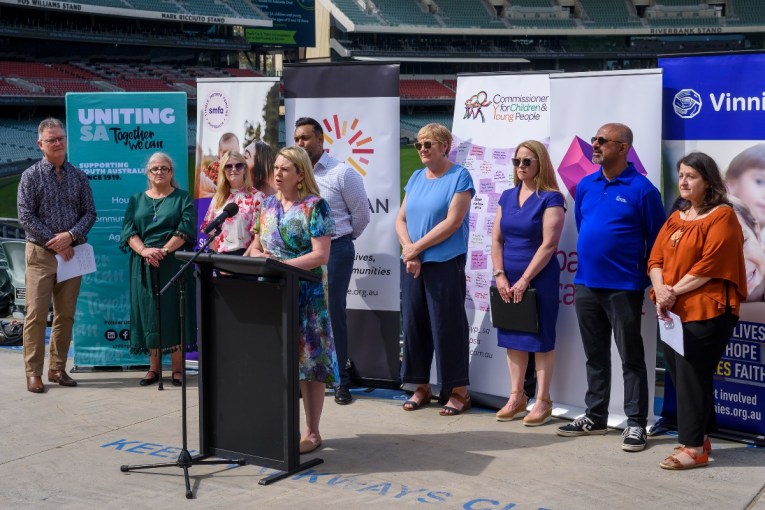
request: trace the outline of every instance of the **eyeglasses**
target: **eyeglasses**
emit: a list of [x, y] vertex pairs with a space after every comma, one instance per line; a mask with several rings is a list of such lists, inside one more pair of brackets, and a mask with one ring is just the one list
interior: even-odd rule
[[235, 165], [229, 164], [224, 165], [223, 170], [227, 173], [236, 174], [244, 172], [245, 168], [245, 164], [243, 163], [236, 163]]
[[155, 175], [160, 174], [164, 174], [172, 172], [172, 169], [168, 167], [164, 166], [157, 166], [149, 168], [150, 173], [154, 174]]
[[521, 163], [524, 167], [528, 167], [532, 165], [532, 162], [537, 160], [537, 158], [521, 158], [523, 159], [516, 158], [512, 158], [511, 160], [515, 168], [516, 167], [520, 167]]
[[415, 141], [414, 146], [417, 151], [419, 151], [423, 148], [427, 149], [431, 149], [432, 145], [437, 142], [426, 141], [424, 142], [416, 142]]
[[63, 142], [66, 138], [65, 136], [61, 136], [61, 137], [52, 138], [48, 139], [41, 139], [42, 142], [52, 145], [54, 144]]
[[591, 144], [595, 144], [597, 141], [598, 145], [604, 145], [610, 142], [622, 144], [627, 142], [624, 142], [616, 140], [610, 140], [605, 138], [601, 136], [602, 137], [592, 137], [591, 140]]

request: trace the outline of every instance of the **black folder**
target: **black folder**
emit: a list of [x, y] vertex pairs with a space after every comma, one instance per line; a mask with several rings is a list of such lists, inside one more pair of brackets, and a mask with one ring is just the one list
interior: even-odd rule
[[497, 288], [493, 286], [490, 289], [490, 296], [491, 318], [493, 326], [497, 328], [529, 333], [539, 333], [538, 315], [536, 290], [533, 288], [528, 288], [524, 293], [522, 301], [516, 304], [511, 300], [508, 304], [502, 299]]

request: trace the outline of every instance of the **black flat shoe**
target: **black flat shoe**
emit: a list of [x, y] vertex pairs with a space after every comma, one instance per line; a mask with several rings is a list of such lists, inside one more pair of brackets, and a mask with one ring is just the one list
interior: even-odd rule
[[148, 374], [153, 374], [153, 376], [148, 378], [143, 378], [139, 381], [139, 385], [142, 386], [146, 386], [151, 385], [159, 381], [159, 376], [156, 371], [150, 370], [146, 373]]
[[[172, 383], [173, 386], [177, 386], [179, 387], [183, 385], [183, 383], [182, 378], [178, 378], [172, 377]], [[173, 377], [176, 373], [181, 375], [183, 375], [181, 371], [176, 371], [172, 373]]]

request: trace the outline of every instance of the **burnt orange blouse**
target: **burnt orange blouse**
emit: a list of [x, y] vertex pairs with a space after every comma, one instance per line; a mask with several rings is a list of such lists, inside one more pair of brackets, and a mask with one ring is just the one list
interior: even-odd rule
[[[708, 282], [694, 290], [678, 295], [672, 310], [685, 322], [710, 319], [724, 314], [726, 306], [726, 280], [729, 284], [727, 299], [735, 315], [739, 314], [739, 306], [746, 298], [747, 292], [742, 230], [734, 211], [730, 206], [720, 206], [705, 217], [691, 221], [681, 220], [679, 210], [670, 215], [658, 234], [648, 262], [648, 271], [654, 268], [662, 268], [664, 284], [672, 286], [687, 274], [711, 278]], [[651, 298], [655, 301], [654, 293], [651, 289]]]

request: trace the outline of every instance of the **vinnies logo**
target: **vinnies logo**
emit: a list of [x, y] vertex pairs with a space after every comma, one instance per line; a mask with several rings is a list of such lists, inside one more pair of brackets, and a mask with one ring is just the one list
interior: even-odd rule
[[693, 89], [682, 89], [674, 96], [673, 103], [673, 109], [678, 116], [684, 119], [691, 119], [700, 113], [702, 105], [702, 100], [700, 95]]
[[366, 176], [371, 157], [374, 153], [374, 147], [372, 147], [373, 137], [365, 134], [361, 128], [359, 119], [355, 118], [351, 121], [341, 119], [337, 113], [328, 118], [324, 118], [322, 122], [324, 131], [324, 140], [331, 147], [327, 150], [334, 158], [344, 161], [354, 168], [360, 175]]
[[482, 109], [492, 104], [488, 99], [488, 95], [485, 91], [481, 91], [465, 101], [465, 110], [464, 119], [472, 119], [474, 120], [480, 116], [482, 123], [485, 123], [485, 118]]

